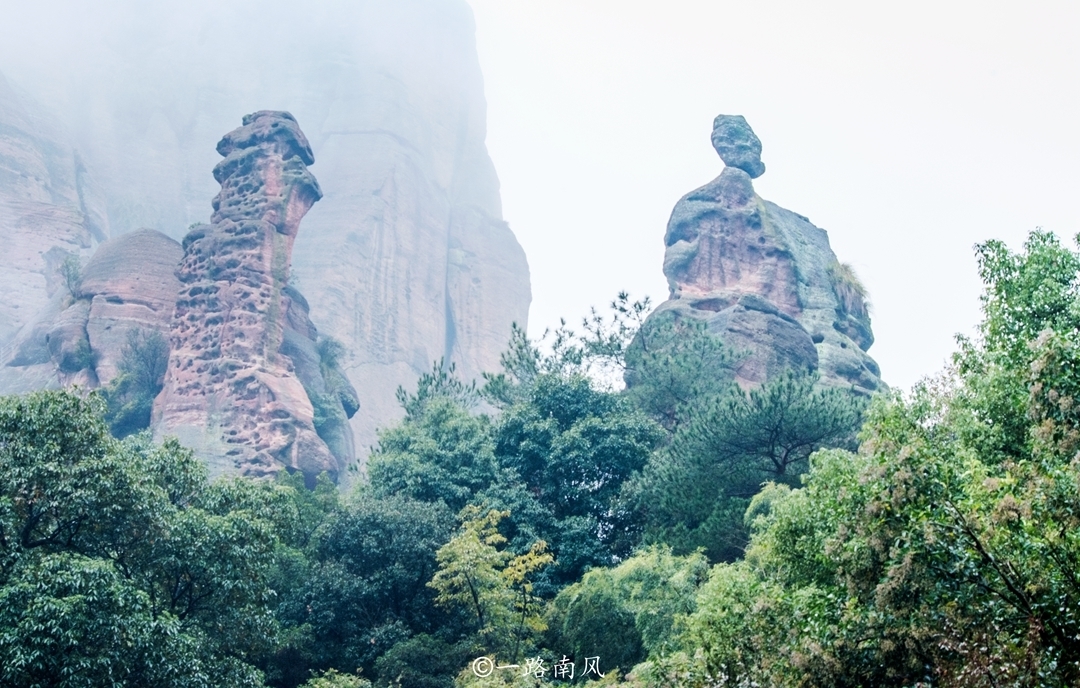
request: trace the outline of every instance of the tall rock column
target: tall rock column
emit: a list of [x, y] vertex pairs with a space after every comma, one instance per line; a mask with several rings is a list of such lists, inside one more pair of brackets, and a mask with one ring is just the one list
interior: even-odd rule
[[212, 224], [193, 227], [184, 240], [185, 255], [177, 271], [181, 286], [172, 322], [170, 359], [162, 392], [155, 401], [153, 423], [156, 434], [175, 434], [209, 464], [212, 473], [237, 472], [252, 476], [270, 475], [284, 468], [303, 471], [309, 477], [326, 470], [335, 476], [343, 467], [316, 432], [314, 408], [290, 358], [281, 352], [292, 300], [287, 293], [292, 247], [302, 218], [323, 193], [307, 166], [315, 161], [310, 147], [293, 116], [285, 112], [262, 111], [243, 117], [243, 126], [227, 134], [216, 147], [225, 158], [213, 170], [221, 189], [213, 203]]
[[[80, 0], [55, 0], [49, 3], [20, 3], [20, 21], [0, 21], [0, 62], [7, 76], [57, 112], [101, 188], [109, 237], [150, 226], [180, 241], [192, 222], [205, 220], [205, 205], [218, 190], [207, 172], [218, 161], [208, 143], [233, 127], [236, 116], [269, 102], [296, 115], [319, 158], [318, 177], [325, 197], [306, 216], [294, 249], [291, 281], [310, 300], [310, 319], [345, 347], [339, 356], [342, 374], [363, 394], [363, 406], [351, 417], [351, 436], [329, 446], [352, 442], [361, 458], [377, 440], [377, 429], [395, 424], [404, 413], [394, 398], [398, 385], [408, 388], [440, 358], [453, 362], [466, 379], [498, 369], [514, 323], [525, 327], [531, 298], [527, 258], [501, 213], [498, 176], [486, 149], [486, 107], [472, 11], [467, 0], [322, 0], [301, 12], [289, 2], [192, 0], [174, 3], [96, 0], [90, 16]], [[11, 335], [45, 302], [50, 270], [29, 245], [35, 300], [15, 313], [11, 302], [0, 303], [0, 340], [9, 321]], [[0, 271], [0, 289], [28, 280]], [[57, 59], [58, 35], [65, 55], [79, 55], [79, 60]], [[86, 30], [84, 17], [93, 16], [94, 30]], [[296, 364], [301, 380], [310, 366]], [[0, 178], [4, 165], [0, 130]], [[0, 205], [0, 231], [6, 226]]]

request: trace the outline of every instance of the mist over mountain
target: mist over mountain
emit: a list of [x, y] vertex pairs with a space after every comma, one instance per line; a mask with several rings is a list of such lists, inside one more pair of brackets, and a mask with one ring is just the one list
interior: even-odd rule
[[[26, 275], [8, 289], [10, 297], [28, 305], [0, 325], [8, 363], [14, 337], [43, 307], [58, 276], [58, 260], [42, 258], [54, 245], [66, 253], [90, 254], [91, 244], [144, 227], [181, 241], [192, 224], [208, 221], [217, 184], [210, 172], [220, 159], [213, 145], [246, 114], [267, 108], [292, 112], [310, 141], [324, 198], [311, 210], [296, 238], [290, 283], [306, 295], [317, 330], [344, 345], [343, 369], [363, 401], [351, 424], [360, 453], [375, 442], [375, 430], [399, 414], [393, 394], [398, 385], [408, 386], [437, 359], [455, 363], [466, 378], [495, 368], [513, 323], [526, 324], [530, 294], [527, 261], [510, 228], [502, 221], [498, 179], [485, 147], [485, 100], [475, 48], [472, 14], [464, 1], [442, 0], [295, 3], [261, 2], [154, 4], [118, 0], [102, 3], [51, 2], [14, 8], [0, 30], [0, 71], [12, 86], [2, 91], [5, 123], [32, 122], [21, 130], [37, 132], [46, 118], [15, 116], [13, 106], [48, 113], [54, 124], [27, 139], [38, 158], [60, 155], [69, 169], [61, 182], [49, 182], [51, 213], [77, 212], [68, 231], [60, 217], [45, 223], [34, 235], [44, 250], [27, 249], [19, 264]], [[12, 183], [0, 189], [6, 214], [33, 194]], [[27, 380], [6, 370], [3, 391], [19, 391], [60, 381]], [[27, 163], [11, 158], [14, 178], [34, 178]]]

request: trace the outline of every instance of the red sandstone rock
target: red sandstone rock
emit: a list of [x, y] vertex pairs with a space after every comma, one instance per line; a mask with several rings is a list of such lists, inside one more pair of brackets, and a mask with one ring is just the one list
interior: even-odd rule
[[299, 470], [312, 477], [325, 470], [336, 476], [343, 466], [315, 431], [313, 406], [290, 358], [281, 353], [290, 299], [283, 294], [288, 282], [292, 249], [301, 218], [322, 195], [318, 183], [306, 168], [313, 160], [311, 149], [292, 115], [282, 112], [260, 111], [244, 118], [242, 127], [224, 136], [217, 149], [225, 158], [213, 169], [222, 189], [213, 202], [212, 224], [194, 227], [183, 241], [185, 253], [177, 272], [181, 284], [171, 328], [171, 352], [164, 388], [155, 403], [153, 421], [156, 434], [175, 434], [208, 462], [213, 473], [237, 471], [250, 476], [271, 475], [282, 469]]
[[35, 320], [22, 330], [11, 345], [11, 352], [0, 371], [0, 392], [19, 393], [47, 387], [76, 385], [92, 388], [108, 384], [115, 376], [125, 346], [135, 331], [168, 333], [179, 284], [174, 272], [184, 252], [178, 242], [155, 230], [143, 229], [103, 242], [85, 265], [75, 294], [69, 293], [66, 287], [60, 288]]
[[755, 193], [751, 178], [765, 172], [760, 159], [761, 143], [742, 117], [720, 115], [714, 123], [712, 143], [728, 166], [715, 180], [681, 198], [674, 208], [665, 237], [664, 270], [671, 296], [651, 317], [688, 317], [706, 321], [709, 329], [742, 357], [735, 371], [737, 381], [745, 387], [760, 384], [787, 368], [818, 371], [822, 384], [849, 387], [867, 394], [882, 386], [878, 365], [865, 353], [873, 341], [868, 313], [855, 277], [840, 265], [829, 244], [827, 233], [801, 216], [762, 199]]
[[115, 377], [122, 352], [134, 330], [155, 331], [168, 335], [180, 282], [174, 274], [184, 252], [178, 242], [155, 230], [143, 229], [112, 239], [100, 245], [84, 268], [79, 295], [90, 303], [86, 327], [88, 341], [95, 358], [95, 373], [101, 385], [107, 384]]

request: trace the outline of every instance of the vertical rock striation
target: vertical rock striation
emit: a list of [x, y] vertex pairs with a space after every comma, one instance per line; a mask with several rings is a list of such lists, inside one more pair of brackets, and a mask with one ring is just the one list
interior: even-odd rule
[[307, 140], [290, 113], [262, 111], [243, 117], [243, 126], [225, 135], [216, 148], [224, 158], [213, 170], [221, 189], [213, 202], [212, 224], [195, 226], [184, 239], [184, 255], [177, 272], [181, 285], [172, 320], [170, 358], [162, 392], [155, 401], [153, 423], [156, 434], [174, 434], [206, 460], [214, 473], [237, 471], [249, 476], [266, 476], [285, 468], [313, 477], [324, 470], [336, 476], [348, 457], [337, 457], [317, 433], [315, 408], [288, 352], [287, 331], [312, 339], [317, 335], [306, 317], [306, 302], [287, 288], [293, 244], [302, 218], [323, 193], [307, 166], [315, 161]]
[[742, 355], [735, 377], [744, 386], [758, 385], [787, 367], [818, 371], [823, 384], [849, 387], [868, 394], [882, 385], [877, 364], [865, 352], [874, 341], [864, 293], [850, 268], [840, 263], [831, 249], [826, 232], [810, 223], [808, 219], [758, 197], [751, 181], [766, 171], [760, 159], [761, 143], [742, 116], [717, 116], [711, 142], [727, 166], [715, 180], [681, 198], [674, 208], [666, 231], [664, 273], [668, 280], [671, 297], [649, 318], [690, 317], [707, 321], [709, 330]]
[[62, 127], [32, 99], [16, 90], [0, 74], [0, 236], [4, 249], [0, 256], [0, 359], [3, 364], [11, 357], [12, 342], [23, 328], [33, 324], [48, 307], [51, 299], [64, 289], [61, 267], [67, 258], [84, 259], [94, 243], [103, 240], [107, 229], [102, 202], [91, 182], [83, 161], [62, 135]]

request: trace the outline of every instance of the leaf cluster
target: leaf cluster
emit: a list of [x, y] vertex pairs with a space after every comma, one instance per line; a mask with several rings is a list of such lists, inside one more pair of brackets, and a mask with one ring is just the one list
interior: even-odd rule
[[1020, 254], [992, 241], [979, 247], [980, 270], [986, 284], [983, 321], [977, 341], [964, 341], [953, 368], [906, 394], [878, 398], [869, 411], [858, 455], [839, 449], [816, 452], [802, 487], [775, 484], [754, 498], [747, 515], [752, 534], [745, 560], [716, 566], [679, 630], [675, 650], [637, 666], [630, 682], [635, 685], [736, 686], [936, 685], [947, 686], [1075, 685], [1080, 679], [1080, 537], [1077, 393], [1080, 350], [1075, 342], [1079, 261], [1051, 235], [1034, 231]]

